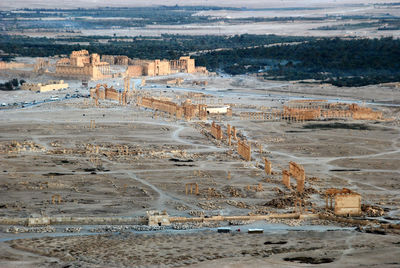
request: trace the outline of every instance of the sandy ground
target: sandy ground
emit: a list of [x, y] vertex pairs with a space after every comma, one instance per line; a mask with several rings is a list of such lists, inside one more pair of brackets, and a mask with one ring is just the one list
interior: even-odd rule
[[[347, 187], [360, 193], [364, 204], [377, 205], [385, 210], [384, 217], [399, 218], [400, 212], [398, 159], [400, 154], [399, 108], [379, 105], [390, 98], [381, 92], [390, 92], [392, 102], [398, 103], [399, 91], [388, 85], [336, 90], [332, 97], [332, 88], [280, 82], [262, 81], [252, 77], [205, 77], [187, 75], [185, 83], [179, 88], [166, 88], [164, 84], [154, 84], [150, 79], [144, 89], [153, 95], [185, 100], [190, 92], [202, 92], [208, 95], [208, 101], [234, 104], [234, 117], [218, 116], [210, 119], [225, 125], [229, 123], [239, 129], [239, 136], [245, 137], [254, 144], [262, 144], [262, 154], [253, 146], [252, 162], [244, 162], [235, 152], [235, 148], [217, 142], [202, 133], [209, 126], [195, 122], [176, 121], [130, 105], [123, 107], [105, 100], [98, 109], [88, 99], [77, 99], [43, 104], [23, 109], [0, 110], [0, 147], [6, 150], [16, 140], [26, 148], [19, 153], [0, 153], [0, 216], [14, 216], [23, 217], [43, 215], [54, 216], [142, 216], [150, 209], [166, 210], [173, 216], [212, 215], [245, 215], [252, 212], [260, 213], [293, 211], [293, 203], [279, 207], [267, 202], [287, 197], [291, 194], [281, 183], [281, 167], [287, 167], [289, 161], [295, 161], [305, 166], [307, 200], [318, 210], [324, 210], [325, 201], [322, 194], [325, 189], [333, 187]], [[253, 267], [304, 266], [289, 258], [308, 257], [307, 263], [329, 259], [329, 263], [319, 265], [348, 267], [377, 264], [389, 267], [398, 266], [399, 238], [390, 234], [383, 236], [347, 231], [325, 232], [290, 232], [282, 235], [272, 232], [261, 236], [201, 234], [182, 234], [89, 236], [76, 238], [43, 238], [0, 243], [1, 250], [0, 263], [1, 267], [36, 266], [60, 267], [66, 263], [94, 267], [113, 267], [162, 264], [170, 266], [194, 265], [198, 267], [213, 266]], [[396, 119], [391, 121], [365, 122], [340, 120], [321, 123], [363, 124], [367, 130], [347, 129], [303, 128], [312, 122], [300, 123], [245, 121], [240, 119], [239, 112], [260, 110], [269, 107], [281, 108], [286, 101], [301, 96], [359, 101], [375, 99], [371, 107], [384, 111], [385, 117]], [[26, 92], [0, 92], [0, 100], [21, 101], [41, 94]], [[184, 195], [186, 182], [198, 182], [201, 195]], [[275, 175], [265, 175], [262, 164], [262, 156], [272, 160]], [[208, 79], [210, 83], [205, 89], [190, 86], [193, 79]], [[86, 144], [99, 146], [100, 154], [85, 153]], [[50, 204], [52, 194], [61, 194], [62, 204]], [[77, 82], [64, 92], [85, 91]], [[258, 193], [246, 186], [260, 183], [264, 190]], [[263, 245], [266, 241], [285, 240], [287, 244]], [[130, 155], [117, 154], [121, 145], [129, 149]], [[96, 129], [90, 129], [90, 120], [95, 120]], [[121, 81], [108, 81], [116, 84]]]
[[136, 27], [117, 29], [81, 29], [77, 33], [53, 32], [49, 31], [43, 32], [35, 30], [31, 31], [27, 30], [23, 32], [24, 33], [12, 31], [6, 33], [12, 35], [19, 35], [21, 34], [33, 37], [42, 37], [55, 38], [69, 36], [91, 36], [95, 35], [104, 36], [133, 36], [160, 36], [164, 34], [191, 35], [220, 35], [263, 34], [271, 34], [287, 36], [309, 36], [334, 37], [338, 36], [345, 37], [354, 36], [366, 38], [379, 38], [383, 36], [397, 38], [400, 34], [399, 30], [382, 31], [377, 29], [378, 27], [361, 28], [345, 30], [317, 30], [318, 27], [339, 25], [366, 22], [364, 21], [345, 20], [335, 21], [330, 20], [312, 21], [303, 20], [299, 21], [296, 20], [287, 22], [262, 22], [256, 23], [252, 22], [236, 23], [218, 23], [175, 25], [150, 25], [143, 27]]
[[[88, 36], [97, 35], [105, 35], [110, 36], [114, 34], [117, 36], [160, 36], [164, 34], [189, 35], [231, 35], [254, 34], [270, 34], [288, 36], [315, 36], [330, 37], [343, 36], [341, 37], [355, 36], [367, 38], [379, 38], [383, 36], [398, 38], [400, 34], [400, 31], [396, 30], [386, 31], [377, 31], [377, 27], [367, 28], [361, 28], [354, 30], [332, 30], [326, 31], [315, 29], [324, 26], [331, 26], [347, 24], [353, 22], [350, 20], [343, 20], [339, 22], [324, 21], [320, 22], [308, 21], [274, 22], [217, 24], [212, 23], [208, 24], [169, 25], [148, 26], [141, 28], [107, 29], [95, 30], [97, 29], [82, 29], [79, 35], [84, 35]], [[24, 32], [25, 35], [36, 36], [44, 36], [55, 37], [65, 35], [64, 33], [58, 33]]]
[[400, 253], [400, 240], [398, 236], [383, 236], [357, 233], [350, 231], [311, 232], [291, 232], [256, 234], [220, 234], [205, 231], [200, 233], [163, 235], [159, 234], [147, 235], [122, 234], [76, 237], [15, 240], [6, 244], [1, 244], [0, 266], [5, 267], [17, 267], [21, 264], [25, 267], [65, 267], [66, 263], [70, 267], [139, 267], [165, 266], [182, 267], [369, 267], [373, 266], [386, 267], [398, 267], [400, 261], [398, 257]]

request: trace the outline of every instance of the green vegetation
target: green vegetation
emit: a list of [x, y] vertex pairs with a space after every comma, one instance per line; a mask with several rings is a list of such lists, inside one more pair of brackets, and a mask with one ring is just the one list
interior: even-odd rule
[[[188, 54], [192, 52], [221, 48], [225, 48], [229, 49], [238, 48], [259, 46], [267, 44], [313, 40], [313, 38], [295, 37], [284, 37], [273, 35], [257, 35], [215, 36], [211, 35], [201, 36], [171, 35], [163, 35], [160, 37], [122, 37], [114, 38], [107, 36], [95, 36], [73, 37], [53, 39], [47, 38], [34, 38], [23, 36], [18, 36], [0, 35], [0, 50], [4, 51], [6, 55], [11, 54], [21, 56], [41, 57], [59, 55], [69, 55], [72, 50], [88, 49], [92, 53], [116, 55], [126, 55], [132, 58], [153, 59], [175, 59], [180, 56]], [[88, 42], [90, 46], [75, 44], [78, 42]], [[64, 44], [59, 44], [60, 40]]]
[[380, 31], [396, 30], [400, 30], [400, 18], [393, 18], [391, 19], [380, 19], [376, 21], [369, 22], [365, 22], [350, 24], [346, 24], [330, 26], [324, 26], [318, 27], [312, 30], [324, 30], [328, 31], [333, 30], [355, 30], [365, 28], [371, 28], [373, 27]]
[[198, 64], [207, 66], [210, 70], [221, 70], [231, 74], [241, 74], [255, 72], [262, 72], [267, 79], [286, 80], [293, 80], [314, 79], [340, 86], [360, 86], [387, 82], [400, 81], [400, 40], [390, 38], [372, 39], [356, 39], [346, 40], [338, 38], [325, 38], [297, 44], [246, 49], [213, 52], [196, 57]]
[[0, 50], [4, 52], [0, 59], [9, 61], [14, 56], [23, 56], [42, 57], [58, 55], [68, 55], [74, 50], [86, 49], [93, 53], [113, 55], [126, 55], [131, 58], [152, 59], [175, 59], [184, 55], [192, 55], [196, 60], [198, 66], [206, 66], [209, 70], [223, 72], [233, 75], [257, 73], [267, 79], [278, 80], [303, 80], [312, 79], [325, 83], [330, 83], [337, 86], [361, 86], [365, 85], [400, 81], [400, 40], [391, 38], [371, 39], [351, 39], [329, 38], [297, 37], [269, 35], [203, 36], [175, 35], [163, 35], [159, 37], [130, 37], [84, 36], [57, 38], [34, 38], [23, 36], [0, 35]]
[[340, 123], [336, 122], [334, 123], [327, 123], [329, 124], [321, 123], [316, 123], [308, 124], [303, 126], [304, 129], [343, 129], [362, 130], [369, 130], [373, 129], [369, 126], [365, 124], [342, 123]]
[[18, 79], [15, 78], [9, 81], [4, 83], [0, 83], [0, 90], [4, 90], [8, 91], [17, 89], [20, 84], [21, 86], [24, 82], [25, 84], [25, 80], [22, 80], [22, 78], [19, 82]]

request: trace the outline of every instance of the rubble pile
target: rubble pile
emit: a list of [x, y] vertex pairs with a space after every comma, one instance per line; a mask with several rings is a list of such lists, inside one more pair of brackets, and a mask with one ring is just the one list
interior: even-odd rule
[[303, 222], [303, 220], [297, 219], [275, 219], [273, 218], [266, 221], [272, 224], [284, 224], [290, 226], [301, 226]]
[[310, 222], [312, 226], [313, 225], [322, 225], [324, 226], [328, 225], [332, 225], [332, 222], [328, 220], [319, 219], [315, 219]]
[[131, 227], [129, 226], [113, 225], [108, 225], [104, 226], [101, 226], [93, 228], [92, 228], [88, 231], [93, 232], [99, 233], [108, 232], [117, 232], [126, 231], [130, 229]]
[[240, 208], [247, 209], [245, 208], [251, 209], [252, 207], [245, 203], [240, 201], [232, 200], [227, 200], [226, 203], [232, 206], [234, 206], [238, 208]]
[[245, 225], [253, 223], [255, 221], [248, 220], [250, 221], [238, 220], [231, 220], [233, 221], [229, 221], [229, 225]]
[[384, 209], [381, 208], [381, 207], [374, 205], [370, 205], [362, 204], [361, 207], [362, 210], [366, 216], [372, 217], [376, 217], [383, 216], [384, 214]]
[[203, 190], [206, 192], [202, 195], [205, 196], [207, 198], [225, 198], [225, 196], [219, 191], [214, 188], [208, 188], [207, 190]]
[[246, 193], [240, 188], [229, 186], [223, 188], [223, 191], [227, 192], [232, 197], [246, 198]]
[[264, 206], [255, 206], [249, 214], [250, 215], [266, 215], [270, 213], [270, 209]]
[[209, 228], [215, 228], [220, 226], [221, 225], [217, 222], [192, 222], [188, 223], [176, 223], [172, 224], [172, 229], [177, 230], [186, 230], [190, 229]]
[[171, 154], [178, 157], [189, 157], [185, 150], [186, 147], [183, 145], [173, 147], [169, 145], [155, 146], [147, 146], [144, 149], [141, 145], [113, 144], [77, 144], [75, 148], [61, 148], [58, 143], [54, 142], [55, 144], [51, 143], [55, 148], [48, 151], [47, 153], [53, 155], [59, 155], [63, 154], [72, 155], [89, 156], [87, 155], [104, 156], [111, 160], [120, 159], [125, 157], [132, 157], [135, 159], [152, 158], [163, 159], [167, 158], [171, 156]]
[[312, 187], [305, 187], [304, 192], [306, 194], [316, 194], [320, 193], [319, 191]]
[[61, 147], [61, 142], [59, 141], [54, 141], [49, 144], [53, 147]]
[[164, 230], [166, 226], [158, 226], [138, 225], [131, 225], [133, 226], [127, 225], [107, 225], [105, 226], [101, 226], [93, 228], [89, 230], [90, 232], [101, 233], [106, 233], [113, 232], [111, 233], [118, 232], [125, 232], [130, 230], [137, 231], [155, 231]]
[[1, 143], [0, 146], [0, 152], [3, 153], [11, 153], [30, 152], [42, 152], [46, 150], [44, 146], [38, 144], [32, 141], [25, 141], [21, 142], [15, 141], [10, 142], [12, 143]]
[[54, 227], [49, 226], [39, 227], [26, 227], [12, 226], [6, 229], [6, 233], [52, 233], [56, 231]]
[[131, 229], [135, 231], [156, 231], [163, 230], [167, 227], [163, 226], [156, 226], [140, 225], [135, 225], [131, 226]]
[[264, 206], [274, 207], [275, 208], [284, 209], [288, 207], [293, 207], [294, 205], [294, 198], [291, 196], [283, 196], [285, 197], [281, 197], [273, 199], [265, 203]]
[[204, 211], [199, 211], [191, 210], [190, 212], [189, 210], [189, 215], [197, 217], [203, 217], [205, 215]]
[[175, 210], [182, 211], [188, 210], [188, 207], [184, 205], [177, 205], [175, 208], [177, 209]]
[[62, 231], [65, 233], [79, 233], [81, 231], [81, 227], [67, 227]]
[[205, 210], [209, 210], [222, 209], [222, 207], [218, 205], [214, 202], [210, 201], [206, 201], [204, 202], [200, 202], [198, 203], [199, 207], [200, 207]]

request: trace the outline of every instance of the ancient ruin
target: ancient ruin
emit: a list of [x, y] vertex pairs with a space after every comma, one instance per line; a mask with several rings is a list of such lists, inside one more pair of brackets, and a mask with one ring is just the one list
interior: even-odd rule
[[170, 63], [170, 62], [166, 60], [162, 60], [156, 59], [158, 60], [137, 60], [133, 61], [131, 65], [129, 65], [127, 70], [127, 74], [132, 77], [143, 76], [158, 76], [167, 75], [171, 74]]
[[283, 120], [291, 122], [297, 122], [312, 121], [328, 119], [348, 119], [350, 118], [356, 120], [382, 120], [383, 118], [382, 112], [374, 111], [370, 108], [366, 107], [361, 107], [357, 104], [353, 103], [352, 104], [342, 103], [329, 103], [323, 100], [304, 100], [302, 101], [292, 101], [283, 106], [283, 110], [269, 109], [271, 111], [255, 112], [241, 112], [240, 116], [242, 120], [263, 121], [281, 121]]
[[122, 55], [115, 55], [117, 56], [111, 55], [102, 55], [101, 57], [101, 61], [109, 63], [111, 65], [125, 65], [127, 66], [130, 62], [130, 61], [129, 57]]
[[[0, 10], [0, 59], [0, 113], [0, 267], [222, 267], [233, 266], [260, 267], [397, 267], [400, 241], [399, 177], [400, 141], [400, 82], [375, 84], [397, 78], [397, 58], [374, 57], [389, 49], [387, 55], [394, 55], [396, 46], [400, 46], [396, 3], [346, 3], [343, 10], [330, 3], [303, 7], [296, 1], [242, 1], [215, 3], [215, 7], [179, 3], [144, 1], [137, 5], [128, 1], [108, 3], [84, 0], [76, 10], [68, 1], [56, 3], [44, 2], [37, 8], [25, 7]], [[308, 36], [302, 36], [293, 27], [299, 24]], [[368, 28], [375, 36], [366, 39]], [[327, 67], [341, 65], [344, 70]], [[275, 30], [279, 35], [265, 33]], [[381, 35], [394, 37], [376, 39]], [[338, 32], [345, 38], [335, 38]], [[279, 22], [281, 27], [270, 27]]]
[[151, 226], [166, 226], [171, 225], [170, 221], [169, 216], [166, 211], [161, 212], [157, 211], [146, 211], [147, 215], [148, 225]]
[[34, 72], [41, 74], [42, 73], [49, 73], [49, 69], [51, 65], [50, 61], [42, 58], [38, 58], [34, 66]]
[[195, 195], [199, 195], [199, 187], [198, 183], [186, 183], [185, 186], [185, 193], [186, 195], [190, 194], [188, 193], [193, 194], [193, 186], [194, 188], [194, 193]]
[[73, 51], [69, 58], [64, 58], [60, 60], [56, 63], [56, 70], [55, 74], [62, 77], [77, 78], [81, 79], [83, 78], [95, 80], [107, 78], [111, 78], [110, 66], [109, 63], [100, 61], [100, 57], [97, 53], [91, 54], [86, 50], [82, 50], [78, 51]]
[[[180, 59], [171, 61], [158, 59], [154, 60], [128, 59], [124, 59], [124, 65], [128, 65], [127, 69], [126, 74], [132, 77], [151, 76], [159, 76], [168, 75], [181, 72], [182, 73], [195, 73], [193, 72], [207, 73], [207, 70], [203, 67], [195, 67], [195, 60], [188, 57], [181, 57]], [[107, 62], [116, 62], [116, 58], [104, 57]]]
[[207, 106], [203, 104], [192, 104], [191, 100], [187, 99], [180, 105], [174, 102], [169, 99], [165, 99], [153, 97], [148, 97], [140, 96], [136, 99], [139, 106], [151, 109], [155, 111], [160, 111], [166, 113], [179, 119], [183, 118], [188, 121], [193, 119], [197, 116], [199, 120], [207, 120], [207, 114], [206, 110]]
[[167, 113], [172, 116], [174, 116], [178, 119], [181, 119], [183, 115], [183, 107], [175, 103], [170, 101], [157, 99], [152, 97], [140, 97], [138, 100], [138, 105], [147, 108], [160, 111]]
[[287, 170], [282, 170], [282, 183], [289, 189], [291, 189], [290, 176], [290, 172]]
[[170, 61], [171, 71], [178, 72], [193, 73], [196, 71], [195, 64], [195, 60], [190, 58], [191, 57], [181, 57], [177, 60], [172, 60]]
[[62, 199], [60, 195], [59, 194], [56, 194], [52, 195], [51, 199], [51, 203], [54, 204], [56, 204], [56, 201], [59, 205], [61, 203]]
[[340, 189], [331, 188], [326, 190], [325, 194], [326, 202], [326, 209], [333, 210], [336, 215], [349, 215], [356, 216], [361, 214], [361, 195], [351, 190], [346, 188]]
[[296, 179], [297, 186], [297, 191], [301, 193], [302, 192], [304, 191], [305, 175], [304, 167], [292, 161], [290, 162], [289, 163], [289, 170], [290, 176]]
[[111, 100], [118, 101], [120, 105], [121, 104], [126, 105], [127, 101], [127, 91], [121, 92], [117, 90], [112, 87], [108, 88], [107, 84], [97, 84], [95, 88], [91, 88], [90, 91], [90, 97], [94, 99], [95, 101], [96, 106], [98, 106], [98, 100]]
[[246, 141], [244, 141], [238, 140], [237, 143], [238, 149], [237, 147], [238, 153], [243, 159], [247, 161], [251, 161], [251, 145], [246, 143]]
[[214, 138], [218, 140], [222, 140], [223, 137], [222, 130], [220, 125], [217, 125], [213, 120], [211, 127], [211, 134]]
[[0, 61], [0, 70], [13, 69], [22, 68], [27, 67], [27, 64], [23, 63], [14, 62], [10, 62]]
[[319, 118], [321, 113], [321, 109], [308, 109], [290, 108], [284, 106], [284, 118], [288, 119], [290, 121], [306, 121], [315, 120]]
[[383, 118], [382, 116], [382, 112], [376, 111], [374, 111], [370, 108], [365, 107], [361, 107], [354, 103], [350, 105], [349, 108], [352, 113], [352, 115], [353, 119], [358, 120], [378, 120]]
[[272, 173], [272, 163], [266, 158], [264, 158], [264, 170], [267, 175], [271, 175]]

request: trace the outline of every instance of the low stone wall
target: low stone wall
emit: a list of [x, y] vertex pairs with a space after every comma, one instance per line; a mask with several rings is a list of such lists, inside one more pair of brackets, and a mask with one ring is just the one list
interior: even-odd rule
[[298, 213], [288, 213], [286, 214], [277, 214], [259, 215], [237, 216], [216, 216], [205, 218], [207, 217], [195, 217], [191, 218], [183, 217], [170, 217], [170, 222], [172, 223], [181, 222], [204, 222], [231, 221], [251, 221], [266, 220], [275, 218], [286, 219], [299, 219], [301, 215]]
[[104, 225], [108, 224], [111, 225], [134, 224], [147, 224], [147, 219], [143, 218], [135, 217], [53, 217], [31, 218], [8, 218], [0, 218], [0, 225], [18, 225], [37, 226], [50, 224], [51, 225], [55, 225], [59, 224], [62, 225], [66, 224], [75, 225]]
[[[14, 218], [9, 217], [5, 218], [0, 218], [0, 225], [27, 225], [31, 226], [50, 225], [125, 225], [132, 225], [147, 224], [147, 219], [140, 217], [58, 217], [24, 218]], [[297, 213], [290, 213], [286, 214], [273, 214], [263, 215], [241, 216], [216, 216], [205, 218], [207, 217], [169, 217], [171, 223], [176, 222], [201, 222], [224, 221], [240, 221], [263, 220], [274, 218], [289, 218], [298, 219], [301, 215]]]

